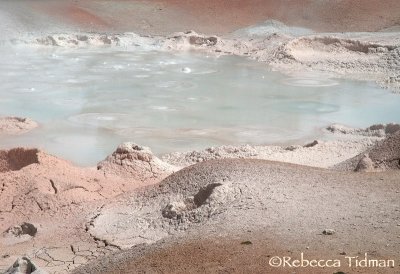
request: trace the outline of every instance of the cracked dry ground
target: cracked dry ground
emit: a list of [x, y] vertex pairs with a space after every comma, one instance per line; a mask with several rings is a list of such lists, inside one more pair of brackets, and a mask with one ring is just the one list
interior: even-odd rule
[[[86, 228], [108, 199], [136, 188], [144, 183], [143, 181], [127, 180], [93, 168], [78, 168], [65, 161], [53, 157], [35, 149], [13, 149], [9, 151], [0, 151], [0, 230], [2, 234], [0, 238], [0, 273], [7, 269], [20, 256], [27, 255], [40, 267], [44, 268], [51, 273], [66, 273], [77, 266], [119, 249], [111, 244], [94, 238], [88, 233]], [[24, 223], [33, 224], [37, 230], [34, 236], [26, 235], [14, 235], [5, 231], [9, 230], [15, 232]]]

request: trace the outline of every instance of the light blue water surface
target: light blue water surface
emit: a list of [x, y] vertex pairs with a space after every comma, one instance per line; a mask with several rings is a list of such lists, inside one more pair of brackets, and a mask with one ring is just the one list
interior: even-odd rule
[[329, 78], [329, 75], [305, 73], [289, 76], [271, 70], [264, 64], [238, 57], [228, 56], [219, 58], [191, 53], [175, 54], [157, 51], [125, 50], [118, 48], [73, 49], [18, 47], [4, 47], [0, 48], [0, 115], [29, 117], [39, 122], [41, 127], [25, 135], [0, 137], [0, 147], [34, 146], [82, 165], [93, 165], [112, 152], [118, 144], [124, 141], [131, 141], [150, 147], [158, 154], [176, 151], [184, 151], [226, 144], [266, 144], [290, 142], [318, 135], [321, 128], [333, 123], [339, 123], [351, 126], [364, 127], [376, 123], [400, 122], [400, 97], [371, 83]]

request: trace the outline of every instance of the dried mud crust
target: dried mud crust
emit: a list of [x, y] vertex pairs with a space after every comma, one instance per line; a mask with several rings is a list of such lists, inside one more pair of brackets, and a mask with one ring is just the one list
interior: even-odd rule
[[[129, 181], [116, 175], [94, 168], [81, 168], [36, 149], [18, 148], [0, 152], [0, 273], [4, 273], [12, 264], [17, 269], [29, 265], [30, 259], [40, 268], [51, 273], [67, 273], [70, 269], [118, 249], [118, 248], [92, 237], [85, 229], [85, 222], [110, 199], [144, 185], [154, 183], [149, 180], [136, 181], [131, 177]], [[19, 257], [27, 255], [27, 260]], [[140, 166], [135, 170], [140, 172]]]

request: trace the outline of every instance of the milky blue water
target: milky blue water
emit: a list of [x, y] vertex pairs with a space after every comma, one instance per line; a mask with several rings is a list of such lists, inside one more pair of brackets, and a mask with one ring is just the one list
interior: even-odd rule
[[339, 123], [351, 126], [367, 126], [374, 123], [400, 122], [400, 95], [395, 95], [370, 83], [333, 79], [329, 75], [304, 73], [290, 76], [271, 71], [266, 65], [237, 57], [214, 57], [189, 53], [174, 54], [156, 51], [126, 50], [118, 48], [74, 49], [18, 47], [9, 48], [5, 46], [0, 49], [0, 115], [29, 117], [39, 122], [41, 126], [28, 134], [17, 136], [0, 136], [0, 147], [7, 148], [19, 145], [39, 147], [81, 165], [93, 165], [113, 151], [118, 144], [124, 141], [131, 141], [150, 147], [157, 154], [176, 151], [184, 151], [226, 144], [262, 144], [283, 143], [314, 137], [320, 133], [320, 129], [332, 123]]

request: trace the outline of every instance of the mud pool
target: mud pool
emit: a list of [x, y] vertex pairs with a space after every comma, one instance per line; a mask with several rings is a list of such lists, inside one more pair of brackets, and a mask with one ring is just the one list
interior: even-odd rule
[[321, 135], [321, 128], [333, 123], [361, 127], [377, 123], [400, 122], [400, 97], [371, 83], [335, 79], [326, 74], [299, 74], [288, 76], [272, 71], [264, 64], [238, 57], [227, 56], [223, 57], [207, 56], [187, 53], [173, 54], [159, 51], [129, 50], [117, 48], [75, 49], [18, 47], [4, 47], [1, 50], [0, 83], [0, 116], [30, 117], [40, 123], [40, 127], [25, 135], [0, 137], [0, 147], [34, 146], [82, 165], [93, 165], [113, 151], [118, 144], [124, 141], [131, 141], [150, 147], [157, 154], [195, 149], [226, 144], [265, 144], [293, 142]]

